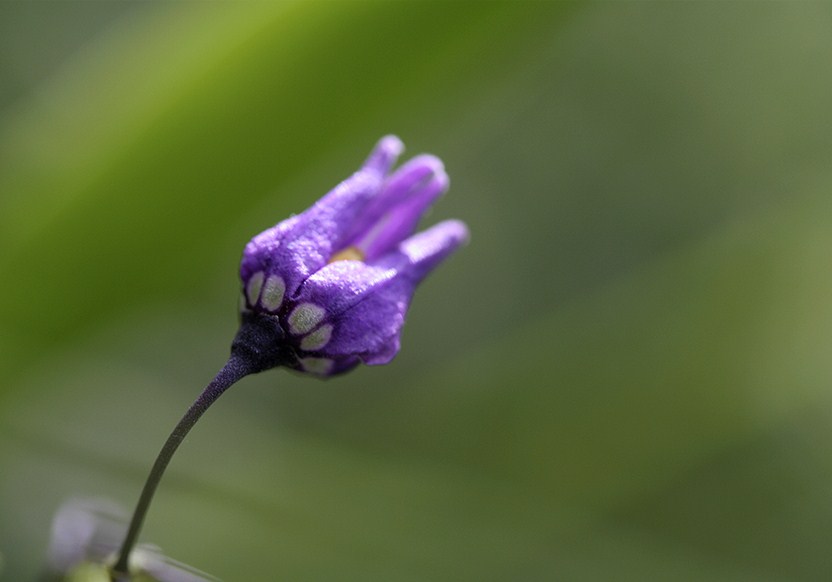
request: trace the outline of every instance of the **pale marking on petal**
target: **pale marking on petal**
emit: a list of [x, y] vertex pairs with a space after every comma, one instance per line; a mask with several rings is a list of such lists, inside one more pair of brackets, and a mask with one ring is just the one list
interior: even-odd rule
[[322, 326], [313, 332], [305, 336], [302, 340], [300, 346], [302, 350], [309, 351], [313, 351], [321, 349], [330, 341], [333, 329], [332, 324], [327, 324]]
[[321, 358], [309, 357], [307, 358], [300, 359], [300, 363], [305, 371], [317, 375], [325, 375], [329, 373], [333, 367], [334, 361], [327, 358]]
[[305, 334], [310, 331], [322, 321], [325, 315], [325, 309], [312, 303], [304, 303], [297, 306], [289, 316], [288, 321], [291, 333], [298, 335]]
[[263, 271], [258, 271], [251, 276], [248, 281], [246, 287], [246, 294], [249, 304], [253, 306], [257, 303], [265, 276]]
[[266, 310], [270, 311], [274, 311], [279, 308], [283, 301], [286, 286], [284, 280], [278, 275], [272, 274], [266, 280], [262, 290], [261, 303]]
[[250, 311], [249, 310], [247, 303], [245, 294], [241, 292], [239, 299], [239, 305], [238, 307], [240, 312]]

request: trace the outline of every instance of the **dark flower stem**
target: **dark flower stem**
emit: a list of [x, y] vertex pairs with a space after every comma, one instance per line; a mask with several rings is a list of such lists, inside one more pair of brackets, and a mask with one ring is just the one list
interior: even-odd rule
[[128, 563], [130, 554], [136, 542], [154, 493], [172, 456], [187, 434], [207, 409], [231, 386], [245, 376], [255, 371], [247, 358], [232, 355], [210, 384], [201, 393], [175, 427], [159, 453], [147, 479], [132, 517], [126, 537], [121, 547], [118, 559], [112, 569], [115, 580], [129, 575]]

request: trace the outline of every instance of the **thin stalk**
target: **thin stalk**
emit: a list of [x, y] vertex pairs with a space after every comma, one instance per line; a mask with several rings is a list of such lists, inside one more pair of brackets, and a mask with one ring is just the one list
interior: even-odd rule
[[189, 431], [209, 407], [231, 386], [245, 376], [255, 371], [246, 359], [232, 355], [213, 380], [203, 391], [190, 407], [175, 427], [161, 449], [149, 474], [134, 512], [117, 560], [112, 569], [115, 579], [130, 575], [128, 565], [130, 554], [136, 542], [145, 518], [147, 511], [157, 487], [171, 458]]

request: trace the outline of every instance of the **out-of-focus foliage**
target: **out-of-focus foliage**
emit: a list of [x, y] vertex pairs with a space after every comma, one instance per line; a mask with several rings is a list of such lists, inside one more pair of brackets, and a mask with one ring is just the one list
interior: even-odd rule
[[30, 580], [41, 570], [51, 515], [66, 497], [101, 495], [131, 506], [156, 451], [179, 416], [222, 363], [236, 325], [237, 259], [247, 238], [314, 201], [353, 169], [380, 135], [397, 132], [411, 150], [436, 152], [445, 161], [453, 186], [429, 220], [454, 216], [468, 221], [473, 242], [417, 292], [401, 352], [393, 364], [323, 383], [277, 371], [246, 379], [220, 400], [190, 435], [162, 484], [142, 537], [175, 558], [228, 580], [816, 580], [830, 577], [832, 387], [832, 139], [828, 111], [832, 96], [832, 7], [825, 4], [605, 4], [412, 2], [111, 4], [107, 3], [0, 3], [0, 483], [0, 552], [5, 558], [4, 580]]

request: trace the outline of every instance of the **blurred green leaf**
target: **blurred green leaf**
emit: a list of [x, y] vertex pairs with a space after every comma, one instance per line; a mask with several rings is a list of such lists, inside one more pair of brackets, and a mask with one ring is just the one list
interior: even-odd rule
[[67, 59], [55, 76], [5, 110], [0, 123], [0, 373], [0, 546], [12, 580], [32, 579], [40, 570], [52, 512], [67, 496], [100, 495], [131, 504], [159, 444], [225, 354], [233, 331], [238, 252], [253, 233], [305, 206], [353, 170], [379, 135], [397, 131], [413, 151], [435, 151], [446, 163], [454, 185], [436, 212], [467, 220], [473, 243], [418, 291], [397, 362], [322, 384], [279, 371], [247, 379], [222, 399], [193, 432], [166, 476], [142, 537], [189, 564], [230, 579], [353, 580], [817, 580], [829, 577], [827, 540], [832, 533], [829, 459], [831, 286], [827, 257], [832, 241], [832, 139], [824, 121], [832, 93], [830, 7], [822, 4], [733, 4], [349, 3], [148, 4], [134, 9]]

